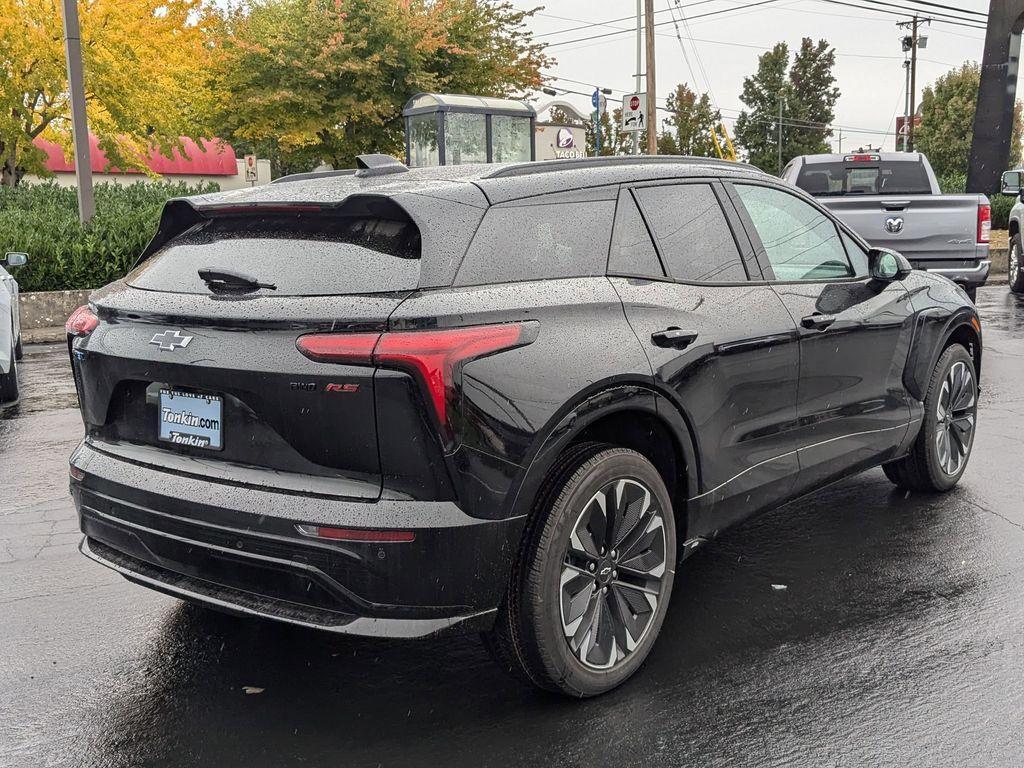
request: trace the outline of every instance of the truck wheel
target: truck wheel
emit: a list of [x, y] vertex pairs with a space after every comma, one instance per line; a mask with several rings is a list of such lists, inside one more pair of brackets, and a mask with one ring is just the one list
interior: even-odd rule
[[973, 358], [961, 344], [953, 344], [944, 351], [937, 362], [930, 381], [924, 405], [923, 424], [910, 453], [905, 457], [882, 466], [886, 476], [897, 486], [910, 490], [929, 492], [943, 492], [955, 487], [965, 470], [971, 454], [977, 419], [977, 382]]
[[499, 664], [543, 689], [575, 697], [592, 697], [617, 687], [637, 670], [651, 650], [663, 622], [673, 584], [676, 554], [675, 529], [671, 501], [660, 474], [645, 457], [629, 449], [593, 444], [556, 468], [541, 494], [510, 583], [509, 591], [493, 629], [484, 638]]
[[15, 351], [14, 353], [15, 359], [19, 361], [23, 359], [23, 347], [21, 335], [19, 333], [19, 336], [15, 346]]
[[1015, 293], [1024, 293], [1024, 270], [1021, 265], [1022, 255], [1021, 239], [1020, 234], [1015, 234], [1011, 239], [1008, 260], [1008, 283], [1010, 290]]
[[976, 304], [977, 290], [977, 286], [973, 285], [964, 286], [964, 290], [971, 302]]
[[15, 350], [15, 346], [12, 340], [11, 351], [11, 361], [8, 373], [0, 373], [0, 405], [7, 405], [18, 400], [19, 394], [19, 388]]

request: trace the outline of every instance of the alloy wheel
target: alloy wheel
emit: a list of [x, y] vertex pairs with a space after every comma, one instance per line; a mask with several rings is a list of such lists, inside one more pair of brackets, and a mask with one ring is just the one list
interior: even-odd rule
[[949, 370], [943, 382], [936, 408], [937, 413], [936, 446], [939, 465], [948, 476], [956, 475], [962, 468], [966, 461], [971, 447], [976, 418], [976, 392], [973, 374], [968, 366], [962, 361], [957, 361]]
[[1019, 259], [1019, 250], [1017, 245], [1015, 242], [1010, 248], [1008, 268], [1008, 280], [1011, 285], [1018, 279], [1018, 273], [1020, 268]]
[[608, 669], [623, 661], [641, 644], [654, 619], [662, 595], [666, 570], [666, 543], [663, 514], [653, 493], [644, 485], [635, 479], [617, 479], [603, 486], [584, 506], [574, 525], [564, 559], [560, 580], [560, 613], [564, 635], [574, 656], [588, 668], [601, 670]]

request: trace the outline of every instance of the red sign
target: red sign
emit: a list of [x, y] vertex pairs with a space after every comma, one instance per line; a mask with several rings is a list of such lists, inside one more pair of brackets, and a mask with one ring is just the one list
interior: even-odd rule
[[638, 110], [640, 106], [640, 100], [638, 96], [635, 95], [630, 98], [629, 106], [631, 110]]

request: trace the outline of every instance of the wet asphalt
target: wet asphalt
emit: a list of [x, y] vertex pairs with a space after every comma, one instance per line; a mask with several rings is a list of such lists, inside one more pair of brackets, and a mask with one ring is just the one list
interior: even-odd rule
[[682, 567], [660, 639], [644, 668], [624, 687], [595, 701], [572, 702], [533, 692], [498, 671], [474, 637], [403, 643], [362, 641], [210, 613], [133, 585], [79, 555], [76, 519], [67, 490], [67, 458], [83, 431], [62, 345], [29, 347], [22, 369], [23, 400], [0, 416], [0, 766], [388, 766], [397, 765], [548, 766], [1024, 766], [1024, 484], [1024, 303], [996, 284], [979, 294], [986, 343], [978, 434], [970, 466], [958, 489], [945, 496], [916, 496], [894, 491], [879, 469], [864, 473], [729, 531]]

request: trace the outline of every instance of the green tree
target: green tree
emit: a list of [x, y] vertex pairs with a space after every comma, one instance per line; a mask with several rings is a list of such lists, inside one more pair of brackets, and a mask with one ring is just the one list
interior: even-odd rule
[[[926, 154], [937, 175], [943, 177], [966, 174], [969, 160], [980, 75], [978, 63], [966, 62], [959, 67], [949, 71], [924, 89], [921, 105], [921, 123], [915, 130], [915, 149]], [[1022, 141], [1021, 103], [1015, 106], [1011, 143], [1010, 167], [1018, 167], [1021, 161]]]
[[833, 71], [835, 63], [835, 50], [823, 39], [814, 44], [810, 38], [803, 38], [800, 49], [795, 56], [789, 74], [790, 96], [784, 116], [784, 122], [798, 123], [807, 127], [788, 124], [783, 127], [784, 162], [798, 155], [826, 153], [831, 150], [827, 140], [834, 134], [829, 127], [835, 118], [835, 106], [840, 94]]
[[540, 84], [540, 69], [548, 63], [540, 45], [533, 42], [524, 22], [533, 13], [516, 10], [510, 3], [482, 0], [257, 0], [248, 4], [221, 12], [211, 82], [216, 104], [212, 122], [220, 135], [243, 147], [253, 147], [276, 160], [276, 170], [307, 170], [321, 160], [337, 167], [351, 167], [357, 154], [374, 151], [401, 155], [403, 138], [402, 105], [418, 91], [443, 91], [505, 96], [523, 95]]
[[833, 134], [828, 126], [834, 118], [834, 108], [840, 94], [832, 71], [835, 61], [835, 52], [824, 39], [815, 43], [805, 37], [790, 67], [789, 47], [781, 42], [759, 57], [758, 71], [745, 79], [741, 99], [746, 106], [736, 121], [735, 134], [737, 142], [746, 152], [750, 163], [769, 172], [777, 172], [779, 157], [779, 108], [782, 103], [782, 164], [800, 154], [827, 152], [829, 148], [827, 140]]
[[717, 156], [710, 132], [712, 127], [721, 123], [721, 113], [712, 107], [709, 95], [705, 93], [699, 96], [684, 83], [680, 83], [667, 97], [666, 104], [669, 115], [664, 122], [666, 129], [659, 137], [659, 153], [711, 157]]

